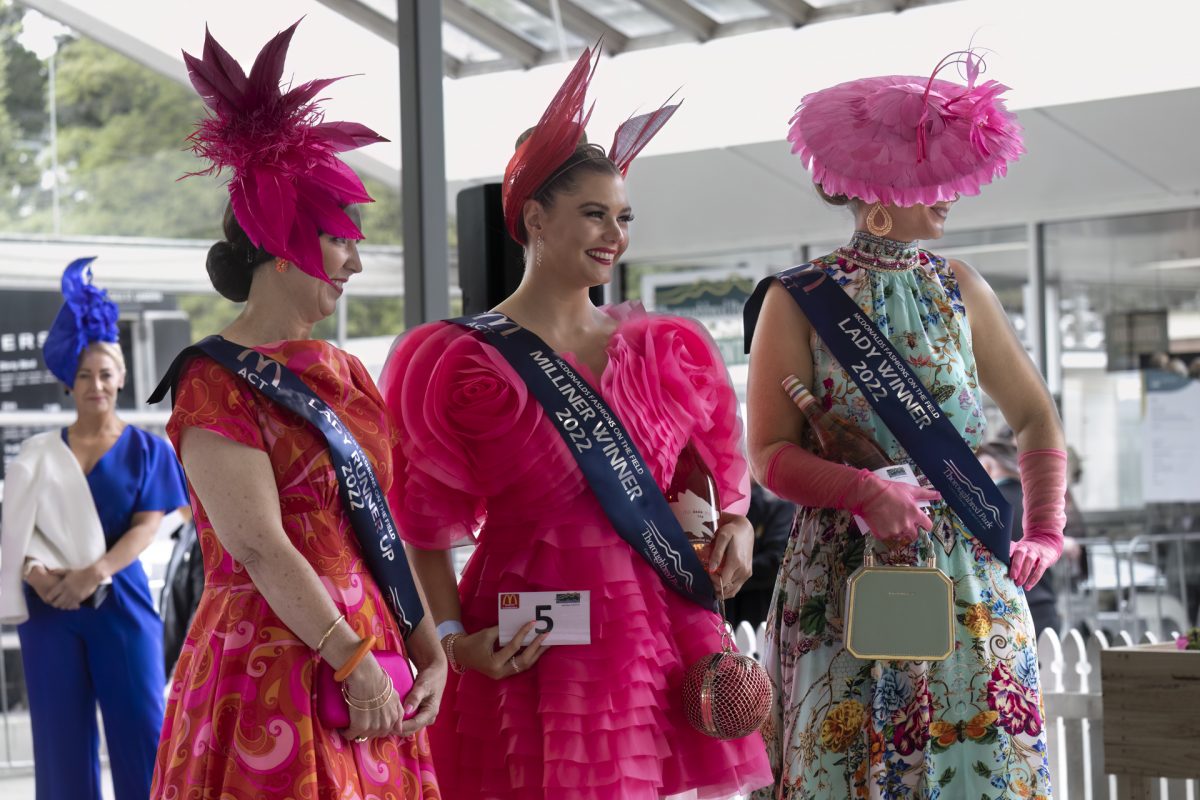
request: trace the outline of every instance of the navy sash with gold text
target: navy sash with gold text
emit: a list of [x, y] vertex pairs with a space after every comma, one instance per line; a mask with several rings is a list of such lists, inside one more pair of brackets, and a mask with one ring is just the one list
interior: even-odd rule
[[384, 493], [365, 452], [332, 408], [320, 398], [293, 372], [275, 359], [217, 336], [210, 336], [182, 350], [148, 401], [153, 404], [161, 401], [169, 387], [173, 393], [178, 374], [192, 356], [207, 355], [270, 399], [295, 413], [321, 432], [326, 441], [337, 479], [340, 495], [369, 571], [381, 590], [405, 638], [421, 621], [424, 611]]
[[519, 375], [564, 440], [613, 527], [624, 540], [654, 568], [666, 586], [705, 609], [715, 609], [716, 598], [712, 583], [627, 431], [610, 407], [571, 366], [536, 335], [494, 311], [455, 319], [450, 322], [482, 334], [485, 341], [497, 349]]

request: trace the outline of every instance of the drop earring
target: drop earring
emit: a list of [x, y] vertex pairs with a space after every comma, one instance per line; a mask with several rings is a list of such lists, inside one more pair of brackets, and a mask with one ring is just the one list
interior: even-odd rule
[[289, 263], [286, 259], [280, 258], [276, 258], [275, 265], [275, 270], [279, 273], [284, 273], [288, 270]]
[[535, 248], [535, 264], [539, 269], [542, 264], [544, 243], [541, 235], [539, 234], [536, 241]]
[[891, 215], [887, 210], [879, 201], [872, 205], [866, 218], [866, 225], [869, 233], [878, 237], [886, 237], [891, 231], [893, 227], [893, 221]]

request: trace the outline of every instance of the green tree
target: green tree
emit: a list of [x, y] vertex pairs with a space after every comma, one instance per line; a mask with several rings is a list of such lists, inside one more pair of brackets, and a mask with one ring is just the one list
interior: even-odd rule
[[40, 175], [36, 163], [38, 121], [43, 114], [38, 109], [45, 106], [44, 86], [36, 57], [21, 47], [16, 38], [20, 33], [20, 13], [10, 5], [0, 3], [0, 217], [14, 218], [19, 212], [30, 186], [36, 186]]

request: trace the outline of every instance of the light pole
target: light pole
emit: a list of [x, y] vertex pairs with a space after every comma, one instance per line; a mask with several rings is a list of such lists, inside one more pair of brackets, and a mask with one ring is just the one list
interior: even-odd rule
[[40, 60], [46, 61], [48, 66], [49, 144], [51, 167], [49, 178], [52, 204], [52, 234], [57, 237], [61, 232], [61, 220], [57, 130], [56, 77], [56, 56], [61, 37], [71, 34], [71, 30], [54, 20], [32, 10], [27, 10], [22, 20], [22, 31], [19, 37], [20, 43]]
[[48, 84], [49, 104], [50, 146], [51, 166], [52, 228], [53, 235], [57, 237], [61, 232], [61, 221], [57, 132], [56, 69], [57, 38], [55, 39], [55, 47], [50, 53], [48, 59]]

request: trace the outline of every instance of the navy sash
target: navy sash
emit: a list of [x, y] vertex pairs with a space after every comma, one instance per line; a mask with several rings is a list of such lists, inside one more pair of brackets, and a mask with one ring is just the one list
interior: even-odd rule
[[365, 452], [332, 408], [322, 400], [290, 369], [270, 357], [217, 336], [210, 336], [182, 350], [148, 401], [153, 404], [162, 400], [169, 387], [173, 395], [178, 373], [191, 357], [202, 354], [208, 356], [272, 400], [295, 413], [320, 431], [326, 440], [337, 478], [340, 494], [370, 573], [380, 587], [395, 618], [405, 637], [409, 636], [422, 619], [424, 611], [384, 493]]
[[824, 342], [905, 450], [975, 537], [1006, 565], [1010, 562], [1012, 508], [937, 403], [871, 318], [821, 269], [805, 264], [785, 270], [761, 282], [745, 307], [745, 332], [747, 353], [767, 288], [775, 277], [786, 288]]
[[482, 334], [485, 340], [499, 351], [519, 375], [561, 435], [613, 527], [624, 540], [655, 569], [666, 586], [705, 609], [716, 610], [716, 596], [709, 577], [623, 425], [604, 400], [576, 372], [571, 365], [534, 334], [494, 311], [449, 321]]

